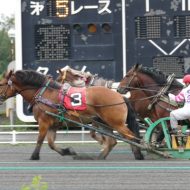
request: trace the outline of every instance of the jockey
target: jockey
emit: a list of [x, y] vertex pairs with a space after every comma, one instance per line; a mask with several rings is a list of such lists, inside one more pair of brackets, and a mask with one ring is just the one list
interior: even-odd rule
[[177, 95], [176, 96], [170, 93], [168, 95], [171, 101], [172, 100], [178, 102], [184, 102], [184, 106], [181, 108], [174, 110], [170, 112], [170, 123], [171, 127], [173, 130], [173, 132], [177, 132], [180, 128], [180, 126], [178, 124], [178, 120], [183, 120], [190, 119], [190, 84], [190, 74], [183, 76], [183, 83], [184, 83], [186, 87], [185, 88], [181, 90], [181, 92]]

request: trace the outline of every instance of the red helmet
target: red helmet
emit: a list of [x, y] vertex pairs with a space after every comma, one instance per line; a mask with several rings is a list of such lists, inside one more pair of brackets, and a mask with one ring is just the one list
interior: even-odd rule
[[190, 83], [190, 74], [188, 74], [183, 77], [183, 82], [186, 83]]

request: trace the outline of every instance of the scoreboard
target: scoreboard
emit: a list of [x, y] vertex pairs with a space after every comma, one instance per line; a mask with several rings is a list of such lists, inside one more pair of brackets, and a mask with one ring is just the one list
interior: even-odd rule
[[[80, 70], [85, 65], [90, 72], [99, 74], [101, 76], [107, 79], [112, 79], [119, 81], [123, 75], [125, 65], [125, 51], [123, 54], [125, 43], [125, 0], [17, 0], [16, 31], [16, 69], [32, 69], [46, 74], [50, 74], [56, 77], [57, 75], [56, 70], [65, 66], [68, 65], [73, 68]], [[27, 104], [19, 95], [17, 98], [17, 114], [20, 119], [24, 121], [34, 121], [33, 116], [27, 110]]]
[[[67, 65], [80, 70], [85, 65], [90, 72], [96, 73], [105, 78], [119, 81], [134, 64], [138, 63], [150, 67], [154, 67], [159, 69], [167, 74], [175, 73], [176, 77], [182, 78], [185, 73], [190, 73], [190, 0], [17, 0], [18, 10], [16, 20], [16, 69], [33, 69], [46, 74], [50, 74], [56, 77], [56, 70]], [[17, 114], [20, 119], [24, 121], [34, 121], [33, 117], [27, 110], [27, 104], [18, 95], [17, 100]]]
[[167, 74], [175, 73], [177, 78], [182, 78], [185, 73], [190, 73], [190, 0], [134, 0], [132, 1], [126, 1], [126, 44], [127, 70], [132, 67], [136, 63], [140, 63], [145, 66], [158, 68], [159, 69]]

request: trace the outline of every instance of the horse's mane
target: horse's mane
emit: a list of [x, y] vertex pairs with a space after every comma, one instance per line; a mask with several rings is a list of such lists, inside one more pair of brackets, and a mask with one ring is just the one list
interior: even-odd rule
[[26, 85], [38, 86], [39, 87], [43, 86], [46, 80], [46, 76], [38, 72], [31, 70], [18, 70], [20, 71], [16, 71], [15, 75], [17, 79], [21, 84]]
[[[142, 66], [140, 67], [139, 68], [139, 72], [143, 73], [150, 76], [154, 81], [161, 85], [163, 85], [167, 84], [167, 79], [169, 75], [168, 75], [165, 73], [156, 68], [150, 67], [151, 68]], [[183, 88], [183, 86], [180, 82], [175, 79], [174, 79], [171, 85], [171, 87], [179, 88]]]

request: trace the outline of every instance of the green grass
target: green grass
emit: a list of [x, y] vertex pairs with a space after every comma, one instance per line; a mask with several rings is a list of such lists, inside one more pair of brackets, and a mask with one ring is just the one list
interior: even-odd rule
[[48, 190], [48, 184], [46, 182], [42, 182], [42, 177], [40, 176], [35, 176], [32, 180], [31, 184], [25, 185], [22, 186], [21, 190]]

